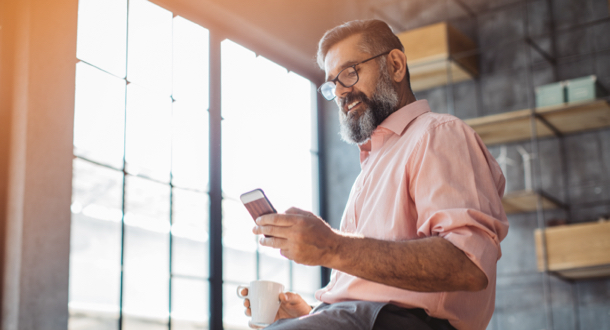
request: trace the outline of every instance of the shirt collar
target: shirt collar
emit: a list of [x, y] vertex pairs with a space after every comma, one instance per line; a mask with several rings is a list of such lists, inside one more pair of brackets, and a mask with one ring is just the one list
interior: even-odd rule
[[370, 139], [359, 146], [361, 153], [360, 158], [362, 163], [368, 156], [370, 151], [378, 150], [383, 144], [389, 134], [393, 133], [397, 135], [402, 135], [406, 128], [414, 119], [423, 114], [430, 111], [429, 105], [427, 100], [419, 100], [404, 106], [393, 113], [380, 124], [374, 131]]
[[427, 100], [419, 100], [406, 105], [393, 113], [380, 124], [378, 129], [381, 128], [385, 128], [391, 131], [397, 135], [402, 135], [405, 129], [414, 119], [423, 114], [430, 111], [429, 105]]

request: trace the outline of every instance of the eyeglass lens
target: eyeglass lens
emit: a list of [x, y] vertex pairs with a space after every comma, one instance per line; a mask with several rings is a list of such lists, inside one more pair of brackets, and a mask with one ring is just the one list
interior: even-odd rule
[[[354, 67], [348, 67], [341, 71], [337, 77], [336, 80], [340, 83], [347, 88], [352, 86], [357, 83], [358, 79], [358, 74]], [[321, 85], [320, 90], [324, 97], [328, 100], [334, 99], [335, 95], [336, 83], [333, 81], [329, 81]]]

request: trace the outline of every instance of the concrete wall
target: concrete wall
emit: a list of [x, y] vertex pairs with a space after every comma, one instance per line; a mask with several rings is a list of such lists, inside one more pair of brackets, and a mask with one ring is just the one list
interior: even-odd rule
[[71, 186], [72, 130], [74, 106], [74, 92], [77, 0], [0, 0], [0, 228], [0, 248], [1, 286], [1, 329], [67, 329], [68, 276]]
[[[533, 107], [533, 87], [560, 80], [595, 74], [606, 88], [610, 89], [610, 28], [608, 2], [604, 0], [531, 0], [526, 9], [524, 1], [499, 1], [487, 2], [488, 10], [477, 14], [476, 18], [468, 17], [450, 20], [454, 25], [477, 41], [481, 49], [479, 79], [454, 85], [450, 88], [442, 87], [416, 93], [417, 99], [428, 99], [433, 111], [442, 113], [451, 112], [463, 119]], [[572, 222], [591, 221], [610, 213], [610, 129], [606, 129], [566, 136], [563, 141], [553, 138], [541, 140], [539, 144], [541, 170], [535, 177], [544, 189], [562, 200], [569, 200], [573, 206], [570, 213], [555, 210], [544, 213], [546, 219], [568, 219]], [[533, 231], [536, 227], [536, 213], [509, 215], [510, 229], [507, 238], [502, 242], [503, 256], [498, 265], [496, 311], [488, 329], [548, 329], [545, 318], [542, 276], [537, 270]], [[584, 280], [573, 283], [551, 278], [551, 294], [554, 329], [610, 329], [610, 279]], [[337, 228], [352, 183], [360, 170], [357, 148], [339, 141], [336, 108], [331, 102], [325, 104], [326, 178], [328, 221]], [[531, 143], [506, 145], [507, 156], [515, 161], [515, 165], [506, 167], [507, 191], [522, 190], [525, 186], [522, 160], [517, 150], [520, 146], [531, 152]], [[523, 41], [527, 31], [541, 47], [551, 53], [550, 11], [554, 13], [556, 30], [557, 70]], [[448, 92], [454, 99], [453, 111], [448, 106]], [[501, 147], [492, 147], [491, 151], [494, 156], [499, 156]], [[561, 152], [562, 144], [565, 148], [566, 162], [562, 162]], [[527, 30], [525, 20], [526, 15], [529, 19]], [[584, 25], [579, 28], [570, 28], [576, 25]], [[530, 68], [530, 51], [533, 64]]]

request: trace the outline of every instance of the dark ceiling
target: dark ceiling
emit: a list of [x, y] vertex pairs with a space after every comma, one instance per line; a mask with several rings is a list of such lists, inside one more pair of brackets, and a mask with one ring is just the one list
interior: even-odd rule
[[468, 35], [471, 24], [460, 24], [460, 22], [473, 22], [470, 18], [482, 11], [519, 2], [524, 0], [335, 0], [150, 0], [178, 14], [216, 31], [222, 31], [223, 35], [288, 68], [318, 83], [323, 75], [315, 64], [314, 58], [318, 41], [325, 31], [344, 22], [355, 19], [377, 18], [385, 20], [396, 32], [400, 32], [445, 20], [451, 20]]

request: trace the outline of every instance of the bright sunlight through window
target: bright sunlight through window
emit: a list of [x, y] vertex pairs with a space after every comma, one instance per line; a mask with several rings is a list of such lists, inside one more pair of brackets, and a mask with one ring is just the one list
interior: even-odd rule
[[[315, 89], [310, 81], [229, 40], [221, 41], [221, 63], [210, 63], [210, 31], [146, 0], [79, 0], [75, 107], [71, 253], [70, 264], [69, 329], [195, 329], [207, 329], [210, 317], [210, 248], [210, 176], [222, 176], [222, 244], [223, 288], [223, 321], [225, 329], [249, 329], [241, 300], [235, 294], [236, 286], [258, 279], [277, 280], [313, 303], [313, 293], [320, 287], [320, 268], [301, 266], [287, 260], [276, 251], [259, 246], [251, 231], [254, 223], [239, 200], [240, 193], [261, 187], [279, 212], [293, 206], [315, 211], [317, 154], [315, 146]], [[209, 65], [221, 66], [222, 135], [221, 139], [222, 171], [210, 173]]]

